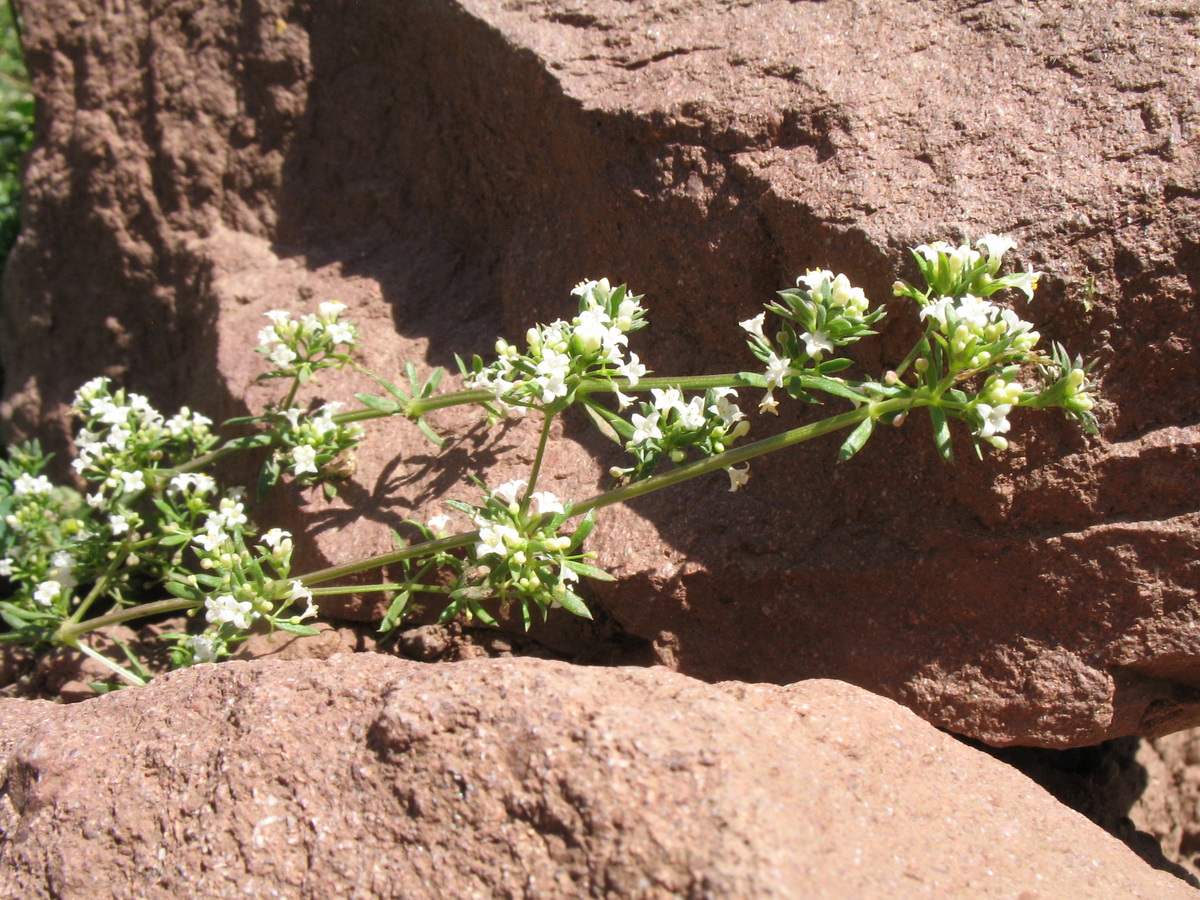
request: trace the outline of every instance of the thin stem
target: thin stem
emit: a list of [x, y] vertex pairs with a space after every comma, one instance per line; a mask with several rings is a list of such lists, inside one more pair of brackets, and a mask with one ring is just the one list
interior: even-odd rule
[[315, 596], [328, 596], [355, 593], [364, 593], [390, 591], [409, 591], [431, 593], [450, 593], [454, 588], [443, 585], [430, 585], [408, 582], [402, 583], [389, 583], [366, 585], [354, 585], [317, 588], [313, 588], [309, 591]]
[[72, 646], [105, 666], [134, 686], [144, 686], [147, 682], [139, 676], [101, 654], [83, 642], [74, 642]]
[[67, 625], [73, 625], [79, 622], [88, 609], [106, 588], [111, 577], [119, 567], [125, 558], [129, 548], [128, 541], [123, 543], [105, 571], [80, 603], [77, 609], [67, 621]]
[[56, 636], [56, 642], [72, 646], [79, 635], [104, 627], [123, 623], [130, 620], [162, 613], [191, 609], [201, 605], [197, 601], [178, 598], [172, 598], [113, 611], [104, 615], [78, 623], [63, 623]]
[[858, 423], [871, 416], [878, 418], [891, 412], [922, 405], [930, 405], [928, 400], [909, 398], [898, 398], [865, 404], [853, 410], [718, 454], [596, 496], [576, 504], [572, 507], [572, 516], [580, 515], [590, 510], [634, 499], [657, 490], [791, 446]]
[[430, 556], [465, 546], [479, 540], [479, 531], [474, 531], [415, 545], [366, 558], [358, 561], [311, 572], [297, 579], [306, 587], [374, 568], [388, 565], [418, 556]]
[[554, 412], [545, 412], [538, 445], [533, 463], [531, 468], [527, 486], [520, 505], [520, 510], [522, 515], [526, 514], [533, 491], [536, 486], [541, 467], [553, 420]]

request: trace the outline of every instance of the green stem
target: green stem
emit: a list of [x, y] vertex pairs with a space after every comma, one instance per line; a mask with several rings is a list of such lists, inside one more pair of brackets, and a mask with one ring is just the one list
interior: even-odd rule
[[[78, 623], [97, 598], [105, 591], [112, 576], [120, 566], [126, 557], [129, 549], [129, 544], [127, 540], [121, 546], [105, 571], [96, 582], [69, 619], [66, 620], [66, 625], [72, 626]], [[60, 636], [63, 629], [60, 628]]]
[[531, 468], [527, 486], [520, 505], [520, 511], [522, 516], [527, 512], [531, 496], [536, 486], [541, 467], [553, 420], [554, 412], [547, 411], [544, 415], [544, 419], [534, 460]]
[[462, 547], [479, 540], [479, 531], [473, 531], [380, 554], [354, 562], [315, 571], [299, 577], [299, 581], [306, 587], [374, 568], [388, 565], [418, 556], [430, 556]]
[[71, 646], [102, 664], [134, 686], [144, 686], [147, 682], [137, 675], [101, 654], [84, 643], [74, 642]]
[[133, 619], [169, 612], [195, 608], [201, 605], [195, 601], [179, 598], [172, 598], [113, 611], [95, 618], [77, 623], [67, 622], [60, 627], [56, 636], [57, 643], [73, 646], [80, 635], [106, 626], [120, 624]]
[[591, 510], [634, 499], [657, 490], [785, 448], [856, 424], [870, 416], [878, 417], [916, 406], [931, 405], [928, 399], [912, 397], [870, 402], [853, 410], [718, 454], [596, 496], [576, 504], [572, 507], [572, 517]]
[[325, 596], [345, 594], [391, 591], [409, 591], [431, 593], [449, 593], [454, 589], [450, 586], [438, 585], [430, 585], [408, 582], [403, 583], [389, 583], [366, 585], [354, 585], [318, 588], [313, 588], [309, 591], [315, 596]]

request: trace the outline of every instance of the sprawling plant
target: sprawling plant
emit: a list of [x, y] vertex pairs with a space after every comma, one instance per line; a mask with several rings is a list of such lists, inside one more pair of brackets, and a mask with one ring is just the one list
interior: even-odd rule
[[[952, 459], [951, 420], [962, 422], [976, 449], [1006, 450], [1014, 409], [1056, 407], [1094, 433], [1088, 366], [1056, 344], [1045, 350], [1033, 325], [989, 298], [1009, 289], [1034, 297], [1038, 273], [999, 274], [1010, 241], [990, 234], [971, 246], [936, 242], [913, 251], [924, 287], [898, 281], [893, 293], [912, 300], [924, 332], [899, 365], [874, 378], [852, 379], [846, 348], [874, 334], [885, 314], [842, 274], [811, 269], [757, 315], [740, 323], [762, 372], [653, 378], [628, 341], [647, 321], [641, 297], [603, 279], [577, 285], [575, 316], [528, 329], [523, 348], [500, 338], [494, 360], [459, 361], [465, 389], [439, 395], [442, 369], [422, 380], [410, 362], [406, 389], [369, 372], [383, 394], [357, 393], [358, 408], [299, 406], [297, 393], [323, 369], [347, 366], [360, 335], [334, 302], [298, 319], [283, 311], [270, 311], [257, 348], [271, 367], [262, 377], [284, 384], [282, 396], [261, 414], [224, 423], [251, 432], [221, 441], [206, 418], [185, 408], [168, 419], [143, 398], [98, 377], [78, 390], [73, 408], [79, 422], [73, 466], [87, 489], [55, 485], [43, 473], [48, 460], [35, 445], [13, 448], [0, 467], [0, 572], [10, 587], [0, 611], [9, 629], [0, 639], [39, 648], [68, 645], [101, 660], [130, 684], [144, 683], [146, 668], [126, 650], [126, 659], [109, 659], [91, 647], [85, 636], [101, 627], [183, 609], [203, 620], [203, 627], [168, 636], [178, 666], [219, 660], [257, 629], [277, 629], [311, 635], [316, 595], [381, 591], [391, 598], [379, 630], [395, 633], [418, 594], [441, 599], [443, 621], [460, 615], [489, 624], [514, 609], [527, 626], [556, 608], [589, 618], [580, 578], [611, 580], [584, 545], [599, 509], [723, 469], [734, 492], [747, 483], [751, 459], [831, 432], [847, 430], [838, 458], [848, 460], [864, 447], [879, 422], [901, 425], [918, 408], [930, 416], [939, 454]], [[304, 485], [321, 483], [332, 495], [369, 418], [405, 416], [440, 446], [424, 414], [458, 404], [477, 405], [492, 422], [531, 411], [541, 419], [540, 437], [528, 477], [492, 486], [480, 481], [477, 503], [445, 500], [445, 513], [410, 524], [414, 539], [391, 552], [300, 575], [292, 572], [293, 536], [275, 527], [259, 534], [250, 518], [245, 489], [221, 486], [211, 472], [216, 461], [239, 451], [264, 454], [256, 495], [268, 492], [284, 474]], [[553, 418], [578, 405], [630, 456], [627, 465], [612, 468], [613, 488], [584, 500], [561, 498], [538, 485]], [[739, 392], [762, 390], [759, 412], [776, 413], [780, 394], [805, 404], [836, 400], [849, 407], [838, 414], [746, 444], [750, 423], [738, 404]], [[400, 581], [332, 587], [327, 583], [382, 566], [398, 566]]]

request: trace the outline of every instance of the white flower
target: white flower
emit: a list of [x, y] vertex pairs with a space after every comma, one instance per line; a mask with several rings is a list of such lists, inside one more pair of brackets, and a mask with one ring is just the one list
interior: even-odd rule
[[214, 638], [205, 636], [190, 636], [184, 644], [192, 651], [192, 665], [216, 662], [216, 650]]
[[752, 318], [739, 322], [740, 327], [753, 336], [759, 339], [764, 345], [769, 346], [770, 342], [763, 332], [763, 327], [765, 320], [765, 313], [760, 313]]
[[632, 352], [629, 355], [629, 361], [616, 367], [616, 372], [623, 377], [628, 378], [630, 387], [635, 387], [640, 379], [646, 374], [648, 370], [644, 365], [640, 363], [638, 355]]
[[318, 311], [321, 318], [329, 322], [337, 319], [341, 312], [347, 308], [345, 304], [335, 301], [327, 301], [319, 304]]
[[862, 315], [870, 304], [861, 288], [853, 287], [847, 277], [843, 274], [838, 274], [832, 281], [830, 285], [830, 305], [843, 307], [853, 315]]
[[297, 354], [291, 349], [285, 345], [281, 344], [272, 350], [268, 357], [271, 362], [280, 369], [287, 369], [297, 358]]
[[355, 327], [349, 323], [336, 322], [326, 326], [326, 332], [333, 343], [338, 344], [354, 345], [357, 341], [357, 337]]
[[1028, 300], [1032, 300], [1035, 291], [1038, 285], [1039, 278], [1041, 273], [1031, 271], [1027, 272], [1008, 276], [1010, 286], [1022, 291], [1026, 296]]
[[527, 481], [520, 479], [515, 479], [500, 485], [491, 492], [491, 497], [502, 499], [507, 506], [516, 503], [518, 494], [527, 486]]
[[440, 514], [434, 516], [427, 520], [426, 526], [432, 533], [439, 534], [445, 533], [451, 520], [449, 516], [445, 514]]
[[977, 403], [975, 408], [982, 420], [982, 425], [977, 433], [980, 438], [990, 439], [995, 435], [1007, 433], [1011, 426], [1006, 417], [1013, 407], [1007, 403], [994, 406], [984, 403]]
[[678, 409], [681, 413], [685, 406], [682, 393], [676, 388], [652, 389], [651, 393], [654, 398], [653, 405], [658, 412], [665, 416], [673, 409]]
[[258, 615], [252, 612], [252, 604], [247, 601], [238, 601], [231, 595], [222, 595], [214, 598], [210, 597], [205, 599], [206, 619], [209, 623], [218, 624], [228, 623], [240, 630], [245, 630]]
[[706, 420], [703, 403], [703, 397], [695, 396], [687, 405], [680, 407], [679, 424], [690, 432], [704, 427]]
[[513, 527], [500, 524], [483, 525], [479, 530], [480, 541], [476, 546], [476, 555], [480, 556], [491, 553], [499, 555], [503, 557], [508, 555], [510, 548], [521, 543], [521, 534]]
[[291, 580], [289, 589], [286, 599], [292, 603], [302, 600], [306, 602], [306, 610], [297, 617], [301, 619], [313, 617], [317, 615], [318, 611], [314, 603], [312, 593], [298, 580]]
[[122, 489], [123, 493], [135, 493], [145, 489], [145, 484], [144, 473], [140, 470], [136, 470], [132, 472], [116, 471], [113, 473], [119, 477], [122, 483]]
[[834, 348], [834, 344], [830, 341], [827, 335], [820, 331], [814, 332], [806, 332], [800, 335], [801, 340], [805, 341], [805, 349], [807, 354], [814, 359], [819, 361], [821, 357], [822, 352], [833, 352]]
[[712, 390], [712, 395], [714, 399], [714, 403], [708, 407], [709, 411], [720, 418], [727, 428], [744, 418], [744, 414], [737, 405], [727, 400], [729, 396], [737, 396], [736, 390], [732, 388], [717, 388]]
[[284, 326], [290, 323], [291, 320], [290, 315], [287, 311], [279, 309], [274, 309], [263, 314], [272, 321], [274, 326]]
[[49, 580], [39, 583], [33, 594], [33, 599], [39, 604], [43, 606], [50, 606], [62, 591], [62, 585], [57, 581]]
[[126, 533], [129, 529], [129, 523], [126, 517], [120, 514], [111, 514], [108, 519], [110, 531], [115, 537]]
[[258, 342], [262, 348], [281, 341], [280, 337], [275, 330], [274, 325], [267, 325], [258, 332]]
[[1006, 237], [991, 234], [987, 234], [977, 240], [975, 246], [983, 249], [987, 255], [989, 272], [994, 275], [1000, 267], [1003, 255], [1015, 246], [1015, 242]]
[[774, 398], [771, 390], [768, 390], [760, 402], [759, 407], [760, 412], [768, 412], [774, 415], [778, 415], [778, 401]]
[[730, 478], [731, 483], [730, 492], [735, 492], [749, 481], [749, 464], [747, 463], [744, 467], [740, 468], [732, 466], [726, 467], [726, 471]]
[[597, 308], [582, 311], [574, 321], [573, 336], [579, 343], [580, 351], [586, 355], [594, 354], [618, 344], [626, 343], [628, 339], [619, 329], [611, 326], [611, 321], [607, 314]]
[[624, 394], [619, 391], [614, 391], [618, 403], [619, 409], [623, 410], [629, 407], [634, 402], [634, 398]]
[[797, 278], [797, 286], [805, 285], [810, 293], [816, 293], [823, 287], [826, 282], [832, 281], [834, 277], [832, 272], [828, 270], [807, 270], [806, 274]]
[[316, 464], [316, 450], [310, 445], [300, 445], [293, 448], [291, 454], [294, 474], [299, 475], [310, 473], [316, 475], [320, 473]]
[[558, 513], [564, 512], [563, 502], [552, 493], [547, 491], [538, 491], [531, 495], [537, 506], [537, 514], [542, 515]]
[[656, 410], [648, 416], [643, 416], [637, 413], [632, 414], [631, 420], [635, 430], [627, 446], [631, 446], [649, 441], [662, 439], [663, 435], [658, 425], [661, 413]]
[[13, 483], [13, 492], [14, 496], [33, 495], [43, 495], [48, 494], [54, 486], [45, 475], [35, 477], [23, 472]]
[[568, 390], [565, 380], [569, 374], [571, 359], [567, 354], [546, 349], [542, 359], [537, 365], [535, 371], [536, 376], [535, 380], [542, 389], [541, 399], [542, 403], [550, 403], [554, 400], [567, 394]]
[[223, 498], [220, 502], [218, 511], [211, 513], [206, 521], [207, 530], [232, 529], [246, 525], [248, 521], [243, 503], [231, 498]]
[[282, 547], [284, 553], [291, 548], [291, 541], [292, 535], [287, 531], [277, 528], [272, 528], [263, 534], [259, 539], [259, 543], [267, 546], [273, 551], [280, 551]]
[[14, 560], [5, 556], [4, 558], [0, 558], [0, 576], [5, 577], [12, 577], [14, 565]]
[[788, 378], [801, 374], [799, 371], [790, 366], [790, 360], [781, 360], [772, 350], [767, 357], [765, 374], [768, 392], [778, 387], [782, 387]]
[[217, 527], [213, 527], [210, 515], [210, 520], [206, 531], [193, 537], [193, 542], [202, 547], [205, 552], [209, 553], [213, 553], [217, 551], [221, 548], [229, 541], [229, 537]]

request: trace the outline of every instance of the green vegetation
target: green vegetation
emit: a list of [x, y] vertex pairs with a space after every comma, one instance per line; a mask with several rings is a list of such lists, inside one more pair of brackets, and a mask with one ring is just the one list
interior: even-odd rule
[[0, 273], [17, 236], [20, 216], [20, 176], [23, 159], [32, 142], [34, 104], [24, 63], [20, 37], [19, 23], [12, 3], [0, 5]]

